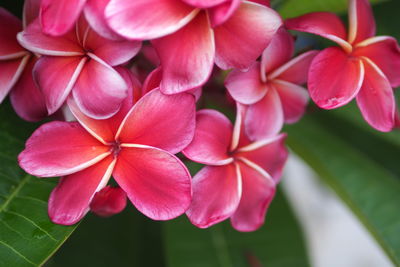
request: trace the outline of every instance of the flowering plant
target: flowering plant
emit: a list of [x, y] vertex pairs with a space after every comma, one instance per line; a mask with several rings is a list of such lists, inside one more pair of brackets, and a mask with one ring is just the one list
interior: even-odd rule
[[[341, 196], [345, 199], [374, 234], [395, 264], [400, 264], [400, 248], [394, 235], [400, 231], [398, 166], [390, 152], [399, 147], [397, 128], [400, 124], [394, 89], [400, 85], [400, 48], [395, 37], [378, 35], [372, 7], [368, 0], [348, 0], [348, 31], [339, 17], [330, 10], [286, 15], [284, 10], [296, 10], [293, 1], [278, 3], [261, 0], [24, 0], [21, 20], [5, 8], [0, 7], [0, 111], [3, 117], [0, 127], [0, 157], [5, 158], [0, 169], [0, 266], [41, 266], [88, 214], [122, 219], [129, 214], [153, 229], [160, 229], [157, 221], [166, 221], [168, 237], [190, 244], [191, 233], [211, 233], [220, 227], [228, 232], [228, 246], [243, 242], [253, 248], [255, 240], [245, 241], [247, 236], [255, 238], [254, 231], [264, 238], [273, 228], [293, 234], [286, 240], [304, 254], [299, 228], [278, 188], [290, 154], [297, 153]], [[243, 259], [252, 266], [264, 263], [264, 254], [249, 252]], [[275, 216], [291, 223], [269, 226], [270, 208], [272, 221]], [[364, 121], [354, 116], [354, 98]], [[171, 258], [169, 265], [188, 266], [190, 261], [182, 263]], [[187, 251], [193, 253], [190, 249], [173, 247], [168, 253]], [[174, 229], [188, 230], [188, 235], [174, 233]], [[95, 219], [97, 225], [104, 225], [107, 219]], [[201, 237], [193, 234], [193, 243], [201, 242]], [[377, 205], [383, 205], [383, 213], [376, 212]], [[149, 261], [154, 265], [160, 264], [155, 257]], [[13, 116], [12, 108], [25, 123]], [[217, 248], [222, 243], [216, 235]]]

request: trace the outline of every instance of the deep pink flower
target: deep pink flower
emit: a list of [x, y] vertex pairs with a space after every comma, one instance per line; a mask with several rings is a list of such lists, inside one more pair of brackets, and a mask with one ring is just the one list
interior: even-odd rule
[[1, 23], [0, 30], [0, 104], [10, 92], [11, 102], [17, 114], [22, 118], [29, 121], [36, 121], [44, 118], [47, 114], [43, 96], [35, 84], [32, 77], [32, 69], [37, 59], [34, 55], [19, 45], [16, 38], [18, 32], [20, 32], [33, 18], [37, 16], [38, 10], [38, 0], [29, 0], [25, 2], [23, 16], [23, 23], [17, 18], [4, 9], [0, 7], [0, 19]]
[[192, 223], [201, 228], [205, 228], [229, 218], [234, 228], [240, 231], [253, 231], [257, 229], [263, 224], [265, 215], [275, 193], [276, 185], [279, 181], [288, 153], [284, 145], [285, 134], [282, 134], [251, 143], [243, 133], [241, 129], [242, 121], [242, 112], [238, 112], [235, 128], [224, 115], [214, 110], [202, 110], [197, 113], [197, 123], [194, 140], [183, 152], [191, 160], [208, 165], [198, 172], [193, 179], [193, 201], [186, 214]]
[[151, 42], [157, 50], [163, 70], [163, 78], [160, 88], [164, 93], [171, 94], [180, 92], [202, 86], [209, 79], [214, 63], [222, 69], [237, 68], [246, 68], [255, 61], [268, 44], [276, 30], [281, 26], [281, 20], [278, 14], [269, 7], [252, 2], [239, 0], [111, 0], [106, 9], [105, 14], [111, 28], [119, 34], [130, 39], [155, 39]]
[[103, 217], [108, 217], [121, 212], [125, 208], [127, 203], [126, 194], [120, 187], [116, 187], [106, 186], [95, 194], [90, 204], [90, 210], [96, 214]]
[[298, 121], [303, 114], [308, 100], [308, 93], [301, 85], [306, 83], [309, 67], [318, 51], [314, 50], [304, 53], [292, 59], [294, 51], [294, 42], [293, 38], [285, 29], [281, 28], [274, 37], [268, 47], [263, 53], [261, 61], [253, 64], [248, 71], [233, 70], [228, 76], [225, 82], [226, 87], [233, 98], [238, 102], [249, 106], [245, 117], [246, 132], [250, 139], [255, 140], [266, 138], [279, 132], [282, 127], [284, 122], [291, 123]]
[[54, 37], [43, 34], [38, 19], [29, 25], [24, 31], [18, 34], [18, 39], [21, 45], [33, 52], [43, 55], [38, 61], [34, 69], [34, 76], [45, 97], [48, 113], [52, 114], [60, 108], [71, 93], [79, 107], [85, 114], [93, 118], [102, 119], [110, 117], [117, 112], [126, 94], [127, 86], [122, 78], [112, 67], [129, 61], [140, 49], [141, 43], [136, 41], [116, 41], [103, 38], [91, 29], [83, 18], [76, 25], [75, 29], [60, 37]]
[[57, 121], [44, 124], [27, 140], [25, 149], [19, 156], [19, 164], [27, 172], [35, 176], [44, 177], [64, 176], [51, 194], [49, 201], [49, 216], [53, 222], [68, 225], [76, 223], [85, 215], [95, 193], [105, 187], [112, 175], [118, 184], [126, 193], [128, 197], [137, 209], [150, 218], [158, 220], [169, 220], [185, 212], [191, 201], [191, 178], [185, 166], [174, 154], [179, 152], [190, 143], [193, 137], [195, 125], [195, 102], [193, 96], [186, 93], [166, 96], [156, 89], [147, 94], [132, 106], [133, 91], [116, 115], [107, 120], [94, 120], [84, 115], [70, 97], [68, 105], [79, 122], [63, 122]]
[[340, 47], [330, 47], [319, 53], [313, 61], [310, 68], [308, 84], [310, 95], [317, 105], [326, 109], [334, 109], [346, 104], [356, 97], [358, 105], [364, 118], [370, 125], [378, 130], [386, 132], [393, 129], [395, 122], [395, 100], [392, 88], [400, 85], [400, 50], [395, 38], [384, 36], [375, 37], [375, 23], [370, 5], [367, 0], [349, 0], [349, 30], [348, 34], [341, 21], [336, 15], [326, 12], [320, 12], [312, 13], [286, 21], [286, 26], [290, 29], [316, 34], [336, 42]]

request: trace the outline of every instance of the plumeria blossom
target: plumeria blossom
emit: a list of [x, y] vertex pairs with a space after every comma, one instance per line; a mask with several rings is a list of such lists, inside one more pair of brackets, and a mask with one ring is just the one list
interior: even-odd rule
[[233, 70], [226, 79], [225, 84], [231, 96], [238, 102], [249, 106], [244, 120], [246, 133], [253, 140], [257, 140], [273, 136], [280, 131], [284, 123], [293, 123], [299, 120], [304, 113], [306, 105], [309, 99], [307, 90], [299, 85], [306, 84], [309, 67], [318, 51], [314, 50], [304, 53], [292, 59], [294, 51], [294, 42], [293, 38], [285, 29], [281, 28], [277, 33], [267, 48], [262, 55], [261, 62], [254, 63], [247, 71]]
[[266, 212], [274, 196], [277, 183], [279, 182], [288, 153], [284, 145], [285, 133], [251, 143], [242, 131], [243, 108], [239, 106], [238, 116], [234, 127], [224, 115], [214, 110], [201, 110], [197, 112], [197, 125], [193, 142], [182, 152], [191, 160], [207, 165], [196, 174], [193, 179], [193, 199], [190, 207], [186, 213], [192, 223], [198, 227], [205, 228], [229, 218], [234, 228], [240, 231], [253, 231], [259, 228], [263, 223]]
[[90, 204], [90, 210], [96, 214], [96, 215], [104, 217], [108, 217], [116, 214], [121, 212], [126, 207], [127, 201], [126, 193], [120, 187], [116, 187], [106, 186], [95, 194]]
[[270, 41], [273, 35], [282, 24], [280, 16], [273, 10], [265, 5], [249, 1], [234, 0], [111, 0], [105, 9], [105, 16], [109, 25], [116, 33], [129, 39], [150, 39], [160, 58], [163, 74], [160, 90], [167, 94], [172, 94], [202, 86], [208, 80], [215, 62], [217, 66], [223, 69], [236, 68], [244, 69], [250, 66], [261, 54]]
[[340, 47], [330, 47], [319, 53], [313, 61], [310, 68], [308, 83], [310, 95], [317, 105], [326, 109], [334, 109], [346, 104], [356, 97], [357, 103], [365, 120], [375, 129], [385, 132], [392, 130], [395, 124], [395, 100], [392, 88], [400, 85], [400, 50], [395, 38], [384, 36], [375, 36], [376, 29], [371, 6], [367, 0], [349, 0], [349, 31], [347, 32], [341, 21], [336, 15], [326, 12], [311, 13], [300, 17], [287, 20], [285, 25], [290, 29], [316, 34], [336, 42]]
[[41, 92], [34, 83], [32, 76], [32, 69], [37, 59], [37, 57], [19, 45], [16, 38], [17, 33], [19, 32], [37, 16], [38, 12], [38, 0], [30, 0], [25, 2], [23, 16], [23, 22], [4, 9], [0, 7], [0, 19], [2, 23], [0, 27], [0, 103], [4, 100], [8, 93], [10, 93], [11, 102], [15, 110], [20, 117], [29, 121], [37, 121], [45, 117], [47, 114], [43, 96]]
[[178, 153], [190, 143], [194, 135], [195, 121], [195, 102], [193, 96], [186, 93], [168, 96], [155, 89], [144, 96], [133, 106], [133, 91], [124, 102], [119, 112], [111, 118], [104, 120], [95, 120], [82, 113], [72, 98], [69, 98], [69, 107], [79, 122], [66, 122], [56, 121], [44, 124], [32, 134], [26, 143], [26, 148], [19, 156], [19, 164], [26, 172], [39, 177], [63, 176], [58, 185], [51, 193], [49, 201], [49, 216], [53, 222], [66, 225], [74, 224], [86, 214], [95, 194], [106, 186], [111, 176], [126, 193], [133, 205], [146, 216], [156, 220], [167, 220], [178, 216], [185, 212], [191, 202], [191, 177], [186, 167], [174, 154]]
[[34, 77], [45, 98], [48, 113], [52, 114], [62, 106], [69, 95], [73, 97], [79, 108], [88, 116], [99, 119], [109, 118], [119, 110], [122, 101], [127, 95], [127, 86], [123, 79], [113, 67], [127, 62], [139, 51], [141, 43], [137, 41], [119, 41], [103, 38], [91, 29], [84, 18], [80, 19], [73, 30], [62, 36], [56, 37], [46, 35], [42, 32], [38, 18], [33, 22], [22, 32], [18, 34], [18, 39], [21, 45], [32, 52], [42, 55], [34, 67]]

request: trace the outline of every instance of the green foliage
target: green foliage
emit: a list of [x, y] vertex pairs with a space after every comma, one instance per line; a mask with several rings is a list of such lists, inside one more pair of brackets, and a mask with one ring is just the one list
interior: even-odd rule
[[39, 179], [25, 174], [19, 167], [17, 163], [17, 156], [24, 146], [25, 141], [32, 131], [34, 125], [23, 122], [15, 115], [7, 103], [3, 103], [0, 107], [0, 220], [0, 266], [38, 266], [44, 263], [66, 239], [71, 234], [75, 227], [68, 227], [56, 225], [51, 222], [47, 215], [47, 200], [50, 192], [55, 185], [55, 181], [44, 179]]

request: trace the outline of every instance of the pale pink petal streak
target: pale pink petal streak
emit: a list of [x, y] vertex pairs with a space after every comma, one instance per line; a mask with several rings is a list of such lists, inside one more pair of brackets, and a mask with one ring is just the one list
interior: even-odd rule
[[380, 131], [387, 132], [393, 129], [395, 122], [395, 114], [396, 108], [394, 94], [389, 82], [385, 76], [375, 64], [369, 60], [363, 59], [365, 70], [365, 78], [361, 89], [357, 97], [357, 103], [365, 120], [374, 128]]
[[25, 150], [20, 154], [18, 158], [20, 166], [27, 172], [33, 175], [43, 177], [51, 177], [71, 174], [86, 168], [98, 162], [109, 154], [109, 149], [94, 138], [82, 127], [76, 122], [71, 123], [55, 121], [43, 125], [35, 131], [26, 143]]
[[56, 188], [52, 192], [49, 199], [48, 213], [51, 220], [55, 223], [65, 225], [71, 225], [77, 223], [89, 210], [89, 205], [96, 192], [101, 190], [109, 180], [114, 163], [112, 157], [107, 157], [107, 158], [93, 166], [81, 171], [62, 178]]

